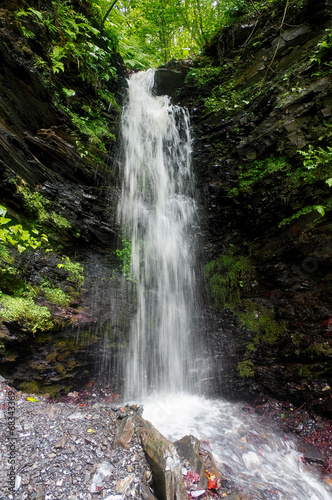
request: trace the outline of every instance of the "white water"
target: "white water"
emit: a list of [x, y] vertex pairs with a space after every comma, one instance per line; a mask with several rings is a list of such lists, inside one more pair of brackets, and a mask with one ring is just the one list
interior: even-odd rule
[[151, 93], [155, 73], [151, 70], [133, 75], [129, 81], [128, 103], [124, 110], [122, 127], [125, 159], [121, 201], [119, 207], [120, 219], [125, 232], [132, 245], [130, 276], [137, 284], [137, 313], [132, 323], [130, 335], [130, 343], [126, 361], [126, 398], [143, 398], [153, 390], [160, 392], [191, 389], [194, 383], [193, 364], [189, 341], [192, 324], [195, 285], [193, 269], [194, 243], [190, 233], [196, 214], [196, 205], [192, 196], [191, 147], [188, 115], [182, 108], [170, 106], [168, 96], [153, 97]]
[[198, 382], [194, 364], [194, 327], [192, 319], [196, 308], [194, 266], [195, 248], [192, 229], [196, 215], [196, 205], [194, 201], [190, 158], [191, 144], [188, 116], [182, 108], [170, 106], [169, 97], [153, 97], [151, 93], [155, 73], [151, 70], [133, 75], [129, 81], [128, 102], [123, 114], [124, 172], [121, 201], [119, 207], [119, 217], [124, 231], [132, 245], [131, 276], [136, 283], [137, 312], [131, 324], [129, 347], [125, 361], [125, 398], [144, 404], [144, 417], [149, 420], [171, 441], [192, 433], [209, 446], [222, 473], [233, 481], [254, 499], [317, 500], [331, 500], [332, 496], [320, 479], [307, 471], [294, 444], [288, 437], [275, 433], [268, 423], [253, 415], [245, 415], [240, 406], [221, 400], [210, 400], [198, 395]]
[[332, 494], [324, 484], [321, 478], [308, 471], [308, 466], [303, 462], [295, 444], [289, 436], [277, 432], [268, 421], [253, 414], [246, 413], [240, 405], [221, 400], [215, 400], [193, 395], [176, 393], [163, 397], [152, 396], [144, 401], [144, 418], [150, 421], [165, 436], [172, 442], [186, 435], [192, 434], [202, 441], [205, 448], [213, 453], [216, 465], [225, 478], [232, 479], [235, 484], [242, 489], [246, 497], [257, 500], [332, 500]]

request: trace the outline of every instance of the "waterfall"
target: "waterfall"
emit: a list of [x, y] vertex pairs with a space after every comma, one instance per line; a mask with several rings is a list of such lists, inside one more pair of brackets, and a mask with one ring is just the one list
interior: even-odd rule
[[192, 227], [195, 221], [197, 208], [193, 196], [193, 185], [191, 167], [191, 141], [188, 113], [180, 107], [170, 105], [170, 99], [166, 96], [153, 96], [154, 70], [133, 74], [128, 83], [128, 102], [124, 109], [122, 120], [122, 132], [125, 157], [121, 198], [119, 206], [119, 220], [122, 226], [125, 238], [131, 242], [130, 278], [133, 282], [136, 290], [137, 312], [132, 322], [125, 364], [125, 394], [127, 399], [141, 399], [153, 392], [158, 393], [191, 390], [195, 382], [194, 377], [191, 333], [193, 329], [192, 320], [195, 301], [194, 257], [195, 253]]
[[307, 471], [291, 437], [275, 430], [273, 424], [243, 411], [240, 405], [221, 400], [212, 400], [199, 395], [194, 353], [200, 351], [195, 344], [194, 326], [197, 306], [195, 296], [195, 241], [193, 228], [196, 222], [196, 208], [191, 168], [191, 141], [188, 115], [181, 107], [171, 106], [168, 96], [153, 96], [154, 72], [150, 70], [132, 75], [128, 83], [128, 101], [123, 113], [122, 126], [124, 153], [122, 191], [118, 214], [124, 237], [131, 245], [130, 279], [133, 284], [136, 313], [131, 323], [129, 343], [125, 359], [125, 399], [144, 403], [144, 418], [148, 419], [172, 442], [191, 433], [208, 444], [220, 471], [242, 489], [247, 496], [256, 500], [331, 500], [331, 494], [320, 478]]

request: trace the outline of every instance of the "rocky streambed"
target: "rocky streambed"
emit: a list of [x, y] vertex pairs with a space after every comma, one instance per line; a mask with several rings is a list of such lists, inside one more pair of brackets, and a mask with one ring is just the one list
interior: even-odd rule
[[[126, 498], [145, 499], [227, 498], [231, 500], [255, 499], [250, 492], [239, 488], [227, 477], [226, 470], [218, 471], [209, 448], [211, 443], [200, 441], [193, 436], [186, 436], [174, 443], [167, 440], [142, 416], [143, 408], [135, 405], [120, 405], [116, 395], [107, 387], [100, 388], [90, 383], [82, 392], [73, 392], [57, 400], [51, 400], [37, 395], [21, 393], [12, 388], [3, 380], [0, 384], [0, 448], [2, 465], [0, 499], [70, 500], [104, 498], [111, 500], [118, 500]], [[306, 468], [315, 468], [322, 476], [322, 480], [327, 486], [332, 485], [331, 467], [332, 427], [328, 422], [307, 412], [305, 408], [294, 408], [290, 404], [262, 398], [253, 405], [243, 404], [243, 413], [260, 413], [276, 421], [299, 442]], [[275, 498], [272, 491], [265, 494], [267, 499]]]

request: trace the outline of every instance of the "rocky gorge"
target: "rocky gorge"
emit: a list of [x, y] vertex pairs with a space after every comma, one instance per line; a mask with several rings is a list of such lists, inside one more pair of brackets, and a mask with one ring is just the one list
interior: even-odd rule
[[[200, 229], [201, 247], [199, 265], [202, 308], [201, 319], [206, 354], [213, 369], [205, 382], [205, 394], [250, 402], [258, 413], [276, 419], [291, 433], [316, 446], [320, 453], [319, 462], [331, 473], [331, 332], [332, 318], [331, 287], [331, 86], [331, 4], [330, 0], [282, 2], [266, 5], [222, 31], [193, 61], [172, 61], [157, 71], [155, 93], [170, 93], [174, 102], [190, 109], [194, 139], [193, 158], [201, 216]], [[110, 51], [110, 64], [118, 75], [107, 82], [105, 90], [114, 97], [96, 99], [96, 85], [79, 80], [74, 62], [69, 63], [66, 71], [46, 80], [35, 60], [45, 55], [46, 37], [39, 25], [30, 24], [37, 38], [25, 38], [15, 17], [17, 2], [3, 1], [0, 10], [0, 193], [1, 217], [11, 219], [13, 245], [6, 234], [7, 244], [1, 252], [0, 373], [9, 385], [33, 397], [50, 399], [80, 390], [92, 379], [108, 381], [115, 393], [121, 393], [122, 383], [117, 370], [117, 358], [126, 340], [130, 318], [135, 307], [123, 290], [123, 271], [126, 249], [116, 217], [119, 189], [119, 129], [121, 110], [125, 97], [127, 71], [118, 53]], [[99, 139], [88, 135], [75, 115], [85, 118], [89, 106], [103, 123]], [[152, 498], [150, 488], [140, 484], [132, 496]], [[225, 488], [227, 498], [241, 498], [241, 493]], [[110, 485], [109, 496], [118, 494]]]

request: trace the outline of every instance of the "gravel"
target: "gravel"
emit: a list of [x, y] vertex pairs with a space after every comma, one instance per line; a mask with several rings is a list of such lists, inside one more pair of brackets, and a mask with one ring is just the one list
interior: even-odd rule
[[[134, 405], [122, 407], [110, 402], [99, 401], [96, 396], [84, 401], [76, 392], [65, 398], [65, 402], [51, 402], [45, 397], [24, 394], [15, 390], [2, 381], [0, 385], [0, 462], [2, 466], [0, 482], [0, 500], [63, 500], [93, 499], [100, 498], [110, 500], [151, 498], [148, 485], [151, 477], [151, 472], [142, 449], [139, 436], [139, 425], [135, 418], [141, 413], [141, 408]], [[118, 431], [124, 418], [132, 423], [132, 431], [120, 437]]]

